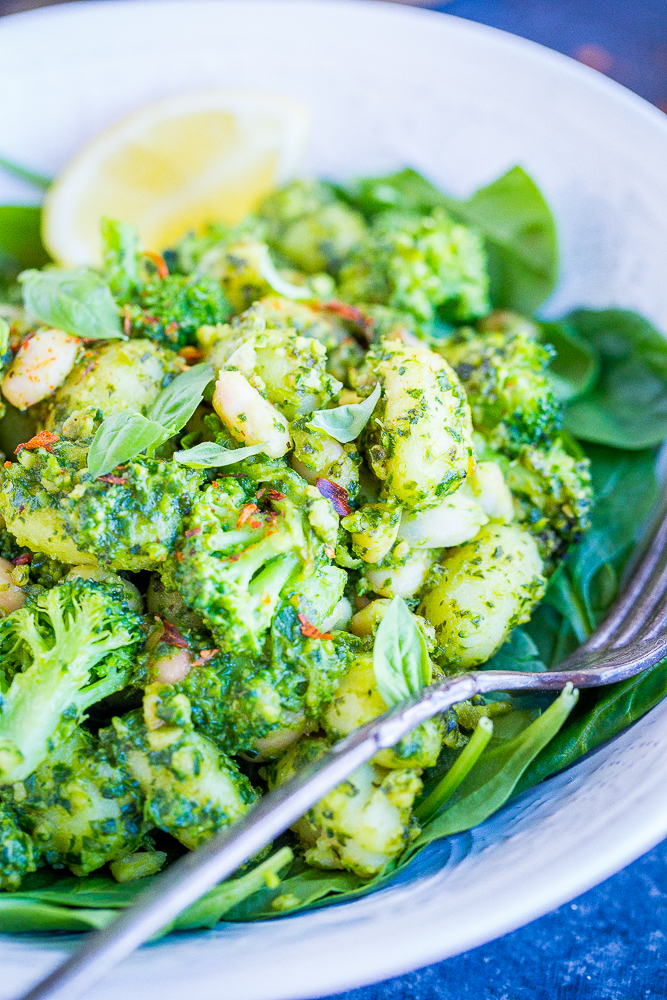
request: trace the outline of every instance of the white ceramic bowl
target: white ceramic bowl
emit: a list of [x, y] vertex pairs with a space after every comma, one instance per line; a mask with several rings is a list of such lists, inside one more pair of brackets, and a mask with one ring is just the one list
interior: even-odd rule
[[[146, 0], [76, 3], [0, 20], [0, 153], [47, 173], [55, 173], [83, 142], [114, 120], [153, 99], [204, 86], [239, 85], [275, 91], [310, 105], [315, 121], [307, 172], [342, 177], [414, 165], [456, 195], [464, 195], [520, 162], [539, 183], [557, 216], [562, 245], [562, 276], [546, 312], [552, 316], [577, 305], [633, 307], [667, 330], [667, 121], [661, 113], [593, 71], [538, 46], [494, 30], [440, 14], [390, 5], [326, 0]], [[395, 886], [354, 903], [256, 925], [224, 925], [212, 932], [180, 936], [142, 950], [90, 993], [97, 1000], [169, 1000], [187, 993], [202, 998], [257, 1000], [320, 996], [392, 976], [476, 946], [521, 925], [574, 897], [630, 862], [667, 834], [667, 704], [661, 705], [630, 730], [564, 774], [531, 791], [475, 831], [433, 846]], [[2, 940], [0, 997], [11, 997], [57, 962], [75, 938], [17, 938]], [[1, 178], [0, 201], [30, 200], [30, 189]]]

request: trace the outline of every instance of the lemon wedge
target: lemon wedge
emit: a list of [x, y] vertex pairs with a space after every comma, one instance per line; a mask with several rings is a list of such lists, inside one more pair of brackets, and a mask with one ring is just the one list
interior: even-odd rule
[[199, 231], [209, 222], [238, 223], [265, 194], [293, 176], [301, 160], [310, 121], [304, 108], [280, 96], [237, 90], [209, 90], [185, 94], [151, 104], [111, 127], [81, 150], [48, 191], [43, 212], [43, 241], [54, 259], [65, 266], [99, 265], [101, 261], [100, 220], [104, 216], [137, 225], [142, 246], [151, 250], [165, 249], [188, 231]]

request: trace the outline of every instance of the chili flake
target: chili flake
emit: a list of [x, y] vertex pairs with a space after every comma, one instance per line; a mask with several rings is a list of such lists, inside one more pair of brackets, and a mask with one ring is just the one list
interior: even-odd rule
[[167, 264], [162, 256], [152, 251], [145, 251], [143, 255], [147, 257], [155, 264], [159, 278], [163, 279], [169, 276], [169, 272]]
[[258, 509], [257, 505], [253, 503], [247, 503], [241, 510], [237, 521], [236, 528], [239, 529], [255, 513]]
[[15, 454], [19, 454], [23, 449], [32, 450], [40, 448], [51, 451], [51, 446], [60, 439], [59, 435], [53, 433], [49, 431], [41, 431], [27, 442], [18, 445], [15, 450]]
[[108, 474], [97, 477], [99, 480], [113, 485], [126, 485], [128, 481], [127, 478], [119, 476], [112, 474]]
[[172, 646], [183, 648], [187, 648], [188, 644], [187, 641], [176, 627], [172, 624], [165, 620], [163, 623], [163, 630], [160, 637], [160, 641]]
[[299, 613], [297, 617], [301, 624], [301, 632], [305, 637], [323, 640], [329, 640], [333, 638], [332, 633], [323, 633], [315, 626], [309, 622], [307, 618], [303, 613]]
[[33, 557], [31, 553], [24, 553], [15, 558], [13, 561], [14, 566], [29, 565], [32, 561]]
[[205, 649], [200, 651], [199, 656], [194, 660], [192, 665], [195, 666], [203, 665], [206, 662], [215, 656], [219, 651], [219, 649]]
[[194, 537], [202, 533], [202, 526], [195, 526], [195, 527], [185, 532], [185, 537], [188, 538]]
[[347, 490], [343, 487], [325, 478], [318, 478], [316, 481], [316, 486], [322, 496], [329, 500], [337, 513], [341, 516], [348, 516], [351, 512], [351, 508], [349, 504], [349, 495]]

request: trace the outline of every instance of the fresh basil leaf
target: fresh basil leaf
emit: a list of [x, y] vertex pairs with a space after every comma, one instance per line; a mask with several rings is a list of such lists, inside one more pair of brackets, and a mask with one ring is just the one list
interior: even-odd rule
[[41, 241], [41, 208], [32, 206], [0, 206], [0, 283], [7, 284], [16, 280], [19, 273], [27, 268], [40, 268], [49, 262], [50, 258]]
[[94, 478], [110, 473], [119, 465], [131, 460], [148, 448], [154, 448], [168, 439], [171, 435], [170, 431], [160, 424], [145, 417], [141, 414], [121, 412], [105, 419], [98, 429], [92, 441], [87, 460], [88, 470]]
[[202, 363], [194, 366], [179, 375], [162, 391], [149, 408], [147, 416], [150, 420], [163, 425], [170, 433], [169, 437], [182, 429], [200, 404], [204, 390], [215, 377], [215, 369], [211, 363]]
[[536, 185], [520, 166], [516, 166], [490, 185], [478, 190], [469, 200], [458, 200], [445, 195], [426, 179], [411, 169], [381, 178], [367, 178], [338, 189], [341, 195], [371, 218], [383, 211], [391, 209], [406, 213], [428, 213], [437, 207], [444, 207], [462, 222], [477, 229], [485, 239], [488, 254], [491, 283], [491, 299], [495, 307], [511, 309], [531, 315], [553, 290], [558, 273], [558, 253], [556, 227], [548, 205]]
[[265, 448], [264, 444], [243, 447], [236, 449], [226, 449], [212, 442], [204, 442], [189, 449], [174, 453], [173, 460], [179, 463], [198, 469], [229, 466], [259, 453]]
[[139, 270], [139, 243], [138, 232], [135, 226], [107, 218], [102, 218], [101, 231], [103, 250], [104, 271], [113, 295], [121, 302], [127, 301], [137, 290], [140, 283]]
[[568, 405], [565, 417], [565, 427], [577, 438], [628, 450], [637, 450], [657, 446], [667, 435], [667, 339], [642, 317], [630, 311], [614, 310], [576, 310], [565, 317], [565, 323], [596, 351], [600, 359], [599, 377], [586, 394]]
[[396, 596], [389, 605], [376, 632], [373, 653], [374, 672], [378, 691], [388, 707], [398, 704], [430, 683], [432, 674], [430, 661], [424, 636], [402, 598]]
[[585, 394], [596, 382], [600, 369], [600, 358], [596, 349], [564, 322], [539, 323], [542, 339], [556, 350], [556, 355], [548, 369], [548, 375], [554, 395], [563, 402], [568, 402]]
[[23, 296], [26, 309], [38, 320], [50, 326], [56, 327], [76, 336], [88, 339], [123, 338], [118, 309], [109, 287], [95, 271], [85, 268], [70, 270], [57, 269], [40, 271], [33, 269], [22, 272], [18, 277], [23, 286]]
[[569, 683], [561, 694], [543, 714], [514, 738], [484, 753], [456, 790], [445, 809], [425, 826], [412, 847], [417, 848], [435, 839], [464, 831], [480, 824], [503, 805], [510, 796], [527, 767], [559, 731], [576, 703], [579, 693]]
[[0, 157], [0, 168], [12, 176], [28, 183], [43, 190], [47, 190], [53, 182], [52, 179], [32, 170], [4, 157]]
[[348, 404], [329, 409], [317, 410], [312, 413], [309, 421], [311, 425], [324, 431], [330, 436], [341, 443], [350, 443], [356, 439], [368, 422], [381, 395], [381, 387], [378, 383], [369, 398], [355, 404]]
[[598, 700], [589, 711], [569, 723], [533, 761], [524, 773], [515, 790], [516, 795], [570, 765], [597, 746], [615, 736], [644, 715], [667, 696], [667, 661], [664, 660], [644, 673], [601, 689]]

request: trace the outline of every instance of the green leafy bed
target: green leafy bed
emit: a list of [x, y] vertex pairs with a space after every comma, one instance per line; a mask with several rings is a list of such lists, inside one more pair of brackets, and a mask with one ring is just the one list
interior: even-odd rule
[[[565, 425], [590, 459], [596, 499], [591, 528], [552, 577], [546, 596], [527, 625], [519, 629], [487, 665], [491, 668], [540, 671], [554, 667], [590, 634], [611, 604], [640, 526], [658, 498], [655, 471], [657, 448], [667, 434], [667, 340], [644, 319], [625, 310], [577, 310], [557, 321], [541, 323], [544, 339], [556, 348], [552, 371], [555, 392], [567, 404]], [[544, 710], [529, 726], [513, 733], [500, 716], [493, 729], [481, 725], [461, 754], [445, 749], [438, 765], [425, 773], [425, 790], [416, 811], [423, 831], [402, 856], [369, 882], [349, 872], [315, 870], [295, 855], [288, 835], [267, 860], [209, 892], [165, 931], [213, 927], [220, 919], [240, 921], [262, 919], [352, 899], [386, 885], [435, 839], [459, 833], [478, 825], [512, 798], [572, 764], [640, 718], [667, 694], [667, 665], [662, 663], [637, 678], [576, 696], [567, 690], [555, 699], [545, 695], [514, 699], [517, 708]], [[532, 315], [553, 289], [558, 271], [556, 232], [547, 204], [529, 177], [518, 166], [464, 203], [448, 198], [412, 170], [376, 180], [363, 180], [339, 192], [364, 212], [384, 203], [405, 211], [442, 207], [483, 234], [490, 262], [493, 306]], [[79, 879], [50, 868], [27, 875], [19, 891], [0, 896], [0, 931], [14, 933], [44, 931], [76, 932], [103, 927], [149, 885], [151, 878], [121, 883], [99, 873]], [[2, 206], [0, 210], [0, 286], [9, 289], [22, 269], [42, 266], [48, 259], [39, 239], [39, 209]], [[154, 415], [158, 442], [165, 415]]]

